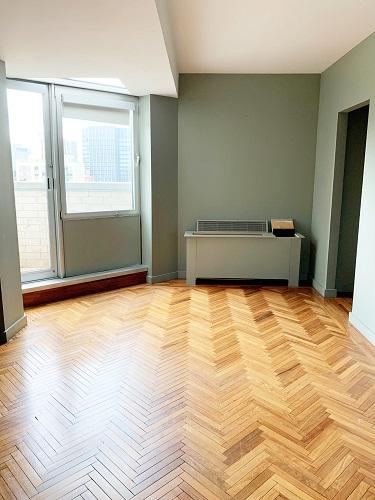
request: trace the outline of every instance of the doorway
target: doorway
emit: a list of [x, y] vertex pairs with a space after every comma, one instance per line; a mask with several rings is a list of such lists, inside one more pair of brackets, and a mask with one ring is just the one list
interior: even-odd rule
[[338, 240], [336, 274], [336, 282], [335, 287], [339, 296], [353, 296], [355, 273], [359, 223], [363, 178], [364, 162], [365, 158], [369, 105], [366, 105], [347, 113], [347, 122], [345, 152], [344, 168], [342, 186], [341, 209]]

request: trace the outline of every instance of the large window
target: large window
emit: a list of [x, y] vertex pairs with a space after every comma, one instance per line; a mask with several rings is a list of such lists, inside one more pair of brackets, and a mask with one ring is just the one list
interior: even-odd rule
[[55, 220], [54, 215], [53, 184], [53, 173], [51, 155], [48, 86], [40, 84], [17, 82], [10, 82], [8, 86], [8, 108], [14, 184], [21, 273], [23, 281], [29, 281], [56, 276]]
[[8, 104], [20, 258], [23, 282], [64, 275], [64, 238], [65, 222], [69, 225], [68, 219], [108, 218], [138, 214], [138, 163], [136, 133], [136, 98], [120, 94], [30, 82], [8, 80]]
[[104, 96], [100, 92], [90, 91], [85, 92], [74, 90], [67, 92], [64, 88], [57, 93], [59, 105], [58, 113], [61, 174], [62, 184], [62, 200], [63, 216], [68, 218], [81, 217], [117, 215], [137, 212], [137, 202], [134, 137], [134, 104], [129, 102]]

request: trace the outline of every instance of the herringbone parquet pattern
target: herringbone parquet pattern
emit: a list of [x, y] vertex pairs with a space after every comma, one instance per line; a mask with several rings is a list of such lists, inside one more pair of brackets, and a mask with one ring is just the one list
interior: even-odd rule
[[9, 498], [190, 499], [263, 498], [314, 499], [375, 498], [375, 353], [357, 333], [346, 328], [348, 301], [325, 301], [308, 289], [260, 288], [188, 287], [175, 283], [167, 286], [142, 286], [67, 301], [29, 310], [29, 326], [7, 345], [0, 347], [0, 497]]

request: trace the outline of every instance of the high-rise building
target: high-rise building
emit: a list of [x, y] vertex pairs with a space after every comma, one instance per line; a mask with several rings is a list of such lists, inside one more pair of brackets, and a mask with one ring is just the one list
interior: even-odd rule
[[131, 181], [131, 135], [130, 127], [102, 126], [91, 126], [84, 129], [82, 133], [82, 149], [83, 161], [87, 169], [87, 173], [94, 182], [127, 182]]

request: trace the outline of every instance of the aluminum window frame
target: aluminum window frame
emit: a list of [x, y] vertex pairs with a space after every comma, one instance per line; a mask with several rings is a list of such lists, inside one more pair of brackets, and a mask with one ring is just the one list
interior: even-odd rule
[[[56, 125], [56, 142], [58, 169], [60, 192], [60, 218], [63, 220], [83, 220], [103, 218], [112, 218], [140, 216], [140, 193], [139, 152], [138, 127], [138, 99], [133, 97], [122, 94], [117, 94], [88, 89], [59, 86], [54, 86]], [[89, 212], [67, 212], [64, 153], [63, 128], [63, 108], [64, 102], [89, 106], [96, 108], [108, 108], [129, 110], [130, 124], [132, 140], [132, 168], [133, 172], [132, 193], [134, 208], [131, 210], [120, 210]]]
[[54, 278], [59, 275], [58, 260], [57, 254], [58, 250], [57, 246], [56, 213], [55, 186], [54, 180], [56, 176], [56, 167], [53, 161], [53, 142], [52, 133], [51, 104], [50, 98], [51, 92], [51, 88], [48, 84], [29, 81], [11, 79], [7, 79], [7, 89], [38, 93], [42, 95], [43, 109], [44, 143], [47, 184], [46, 191], [47, 199], [49, 240], [50, 260], [50, 269], [31, 271], [21, 271], [21, 279], [22, 283], [26, 283], [43, 279]]

